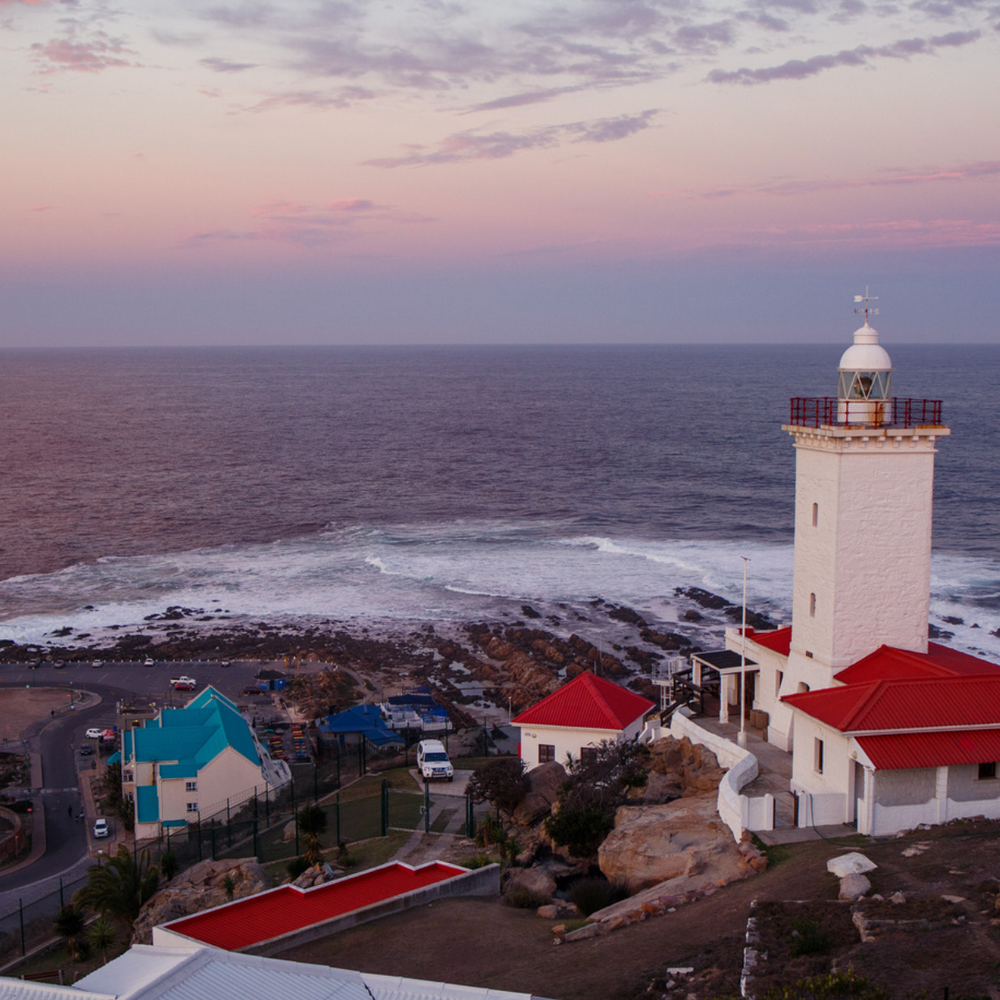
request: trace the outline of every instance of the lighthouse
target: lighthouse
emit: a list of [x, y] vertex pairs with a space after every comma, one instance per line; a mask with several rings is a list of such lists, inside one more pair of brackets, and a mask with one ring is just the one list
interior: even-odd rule
[[891, 360], [867, 318], [864, 323], [839, 361], [837, 399], [791, 399], [790, 422], [782, 427], [792, 436], [796, 453], [795, 533], [791, 640], [786, 677], [793, 691], [829, 687], [834, 674], [884, 644], [918, 653], [927, 652], [934, 467], [937, 440], [951, 432], [941, 423], [940, 402], [893, 398]]

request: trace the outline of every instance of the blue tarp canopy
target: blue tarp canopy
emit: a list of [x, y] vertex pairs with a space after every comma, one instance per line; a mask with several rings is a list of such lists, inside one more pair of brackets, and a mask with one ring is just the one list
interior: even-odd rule
[[331, 715], [323, 722], [318, 723], [318, 730], [333, 735], [359, 734], [375, 745], [380, 746], [403, 742], [399, 737], [384, 727], [380, 710], [375, 705], [359, 705], [337, 714]]

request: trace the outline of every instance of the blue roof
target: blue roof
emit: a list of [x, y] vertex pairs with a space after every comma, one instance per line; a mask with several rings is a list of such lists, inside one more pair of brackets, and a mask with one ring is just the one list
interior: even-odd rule
[[260, 762], [256, 747], [248, 726], [232, 702], [208, 686], [183, 709], [163, 709], [155, 724], [133, 730], [131, 735], [136, 761], [161, 763], [160, 773], [163, 778], [194, 778], [199, 771], [229, 746], [256, 765]]
[[318, 728], [331, 734], [346, 733], [358, 733], [383, 728], [381, 712], [376, 705], [358, 705], [337, 714], [328, 716], [326, 721], [318, 724]]

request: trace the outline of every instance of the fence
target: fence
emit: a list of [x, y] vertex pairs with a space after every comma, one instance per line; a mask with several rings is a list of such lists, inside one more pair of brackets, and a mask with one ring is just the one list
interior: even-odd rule
[[[278, 791], [255, 795], [236, 804], [226, 802], [177, 833], [167, 832], [156, 839], [132, 846], [135, 853], [149, 850], [152, 863], [160, 865], [167, 850], [173, 854], [180, 872], [202, 860], [254, 856], [263, 864], [287, 861], [302, 855], [305, 841], [298, 827], [297, 815], [305, 805], [317, 805], [326, 816], [326, 832], [320, 838], [325, 847], [386, 836], [391, 829], [473, 836], [476, 821], [488, 808], [487, 804], [475, 806], [465, 795], [448, 795], [449, 785], [417, 792], [393, 788], [376, 774], [368, 777], [374, 786], [368, 794], [359, 794], [358, 785], [341, 790], [341, 784], [363, 773], [370, 762], [357, 747], [330, 752], [315, 763], [291, 764], [292, 782]], [[57, 888], [31, 900], [32, 887], [26, 887], [20, 899], [17, 890], [7, 893], [7, 914], [0, 918], [0, 965], [16, 960], [38, 943], [53, 938], [53, 921], [61, 907], [70, 903], [75, 892], [88, 882], [85, 875], [70, 882], [59, 879]]]

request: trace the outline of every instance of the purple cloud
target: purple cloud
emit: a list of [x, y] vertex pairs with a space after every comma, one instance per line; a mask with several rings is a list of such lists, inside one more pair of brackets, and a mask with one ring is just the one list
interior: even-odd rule
[[573, 143], [582, 142], [602, 143], [621, 139], [650, 127], [659, 110], [650, 109], [636, 114], [583, 122], [546, 126], [521, 134], [506, 132], [479, 134], [472, 130], [451, 135], [441, 142], [437, 150], [425, 151], [425, 147], [414, 147], [412, 152], [402, 157], [376, 159], [365, 161], [364, 165], [388, 168], [506, 158], [523, 151], [555, 147], [567, 142]]
[[34, 43], [31, 47], [32, 56], [42, 65], [40, 72], [46, 74], [64, 71], [98, 73], [109, 68], [126, 67], [134, 64], [124, 57], [135, 53], [126, 48], [122, 39], [110, 37], [102, 31], [96, 31], [89, 40], [75, 41], [70, 38], [53, 39], [44, 44]]
[[955, 32], [926, 39], [917, 38], [901, 40], [882, 47], [861, 46], [834, 54], [818, 55], [805, 60], [791, 60], [779, 66], [756, 69], [742, 68], [734, 71], [714, 70], [707, 75], [708, 82], [747, 85], [768, 83], [777, 80], [799, 80], [814, 76], [826, 70], [842, 66], [870, 66], [873, 59], [882, 58], [908, 59], [913, 56], [933, 54], [937, 48], [963, 46], [977, 41], [982, 35], [979, 31]]
[[238, 73], [257, 68], [257, 64], [243, 63], [236, 62], [216, 57], [208, 57], [200, 60], [200, 64], [215, 72], [222, 73]]

